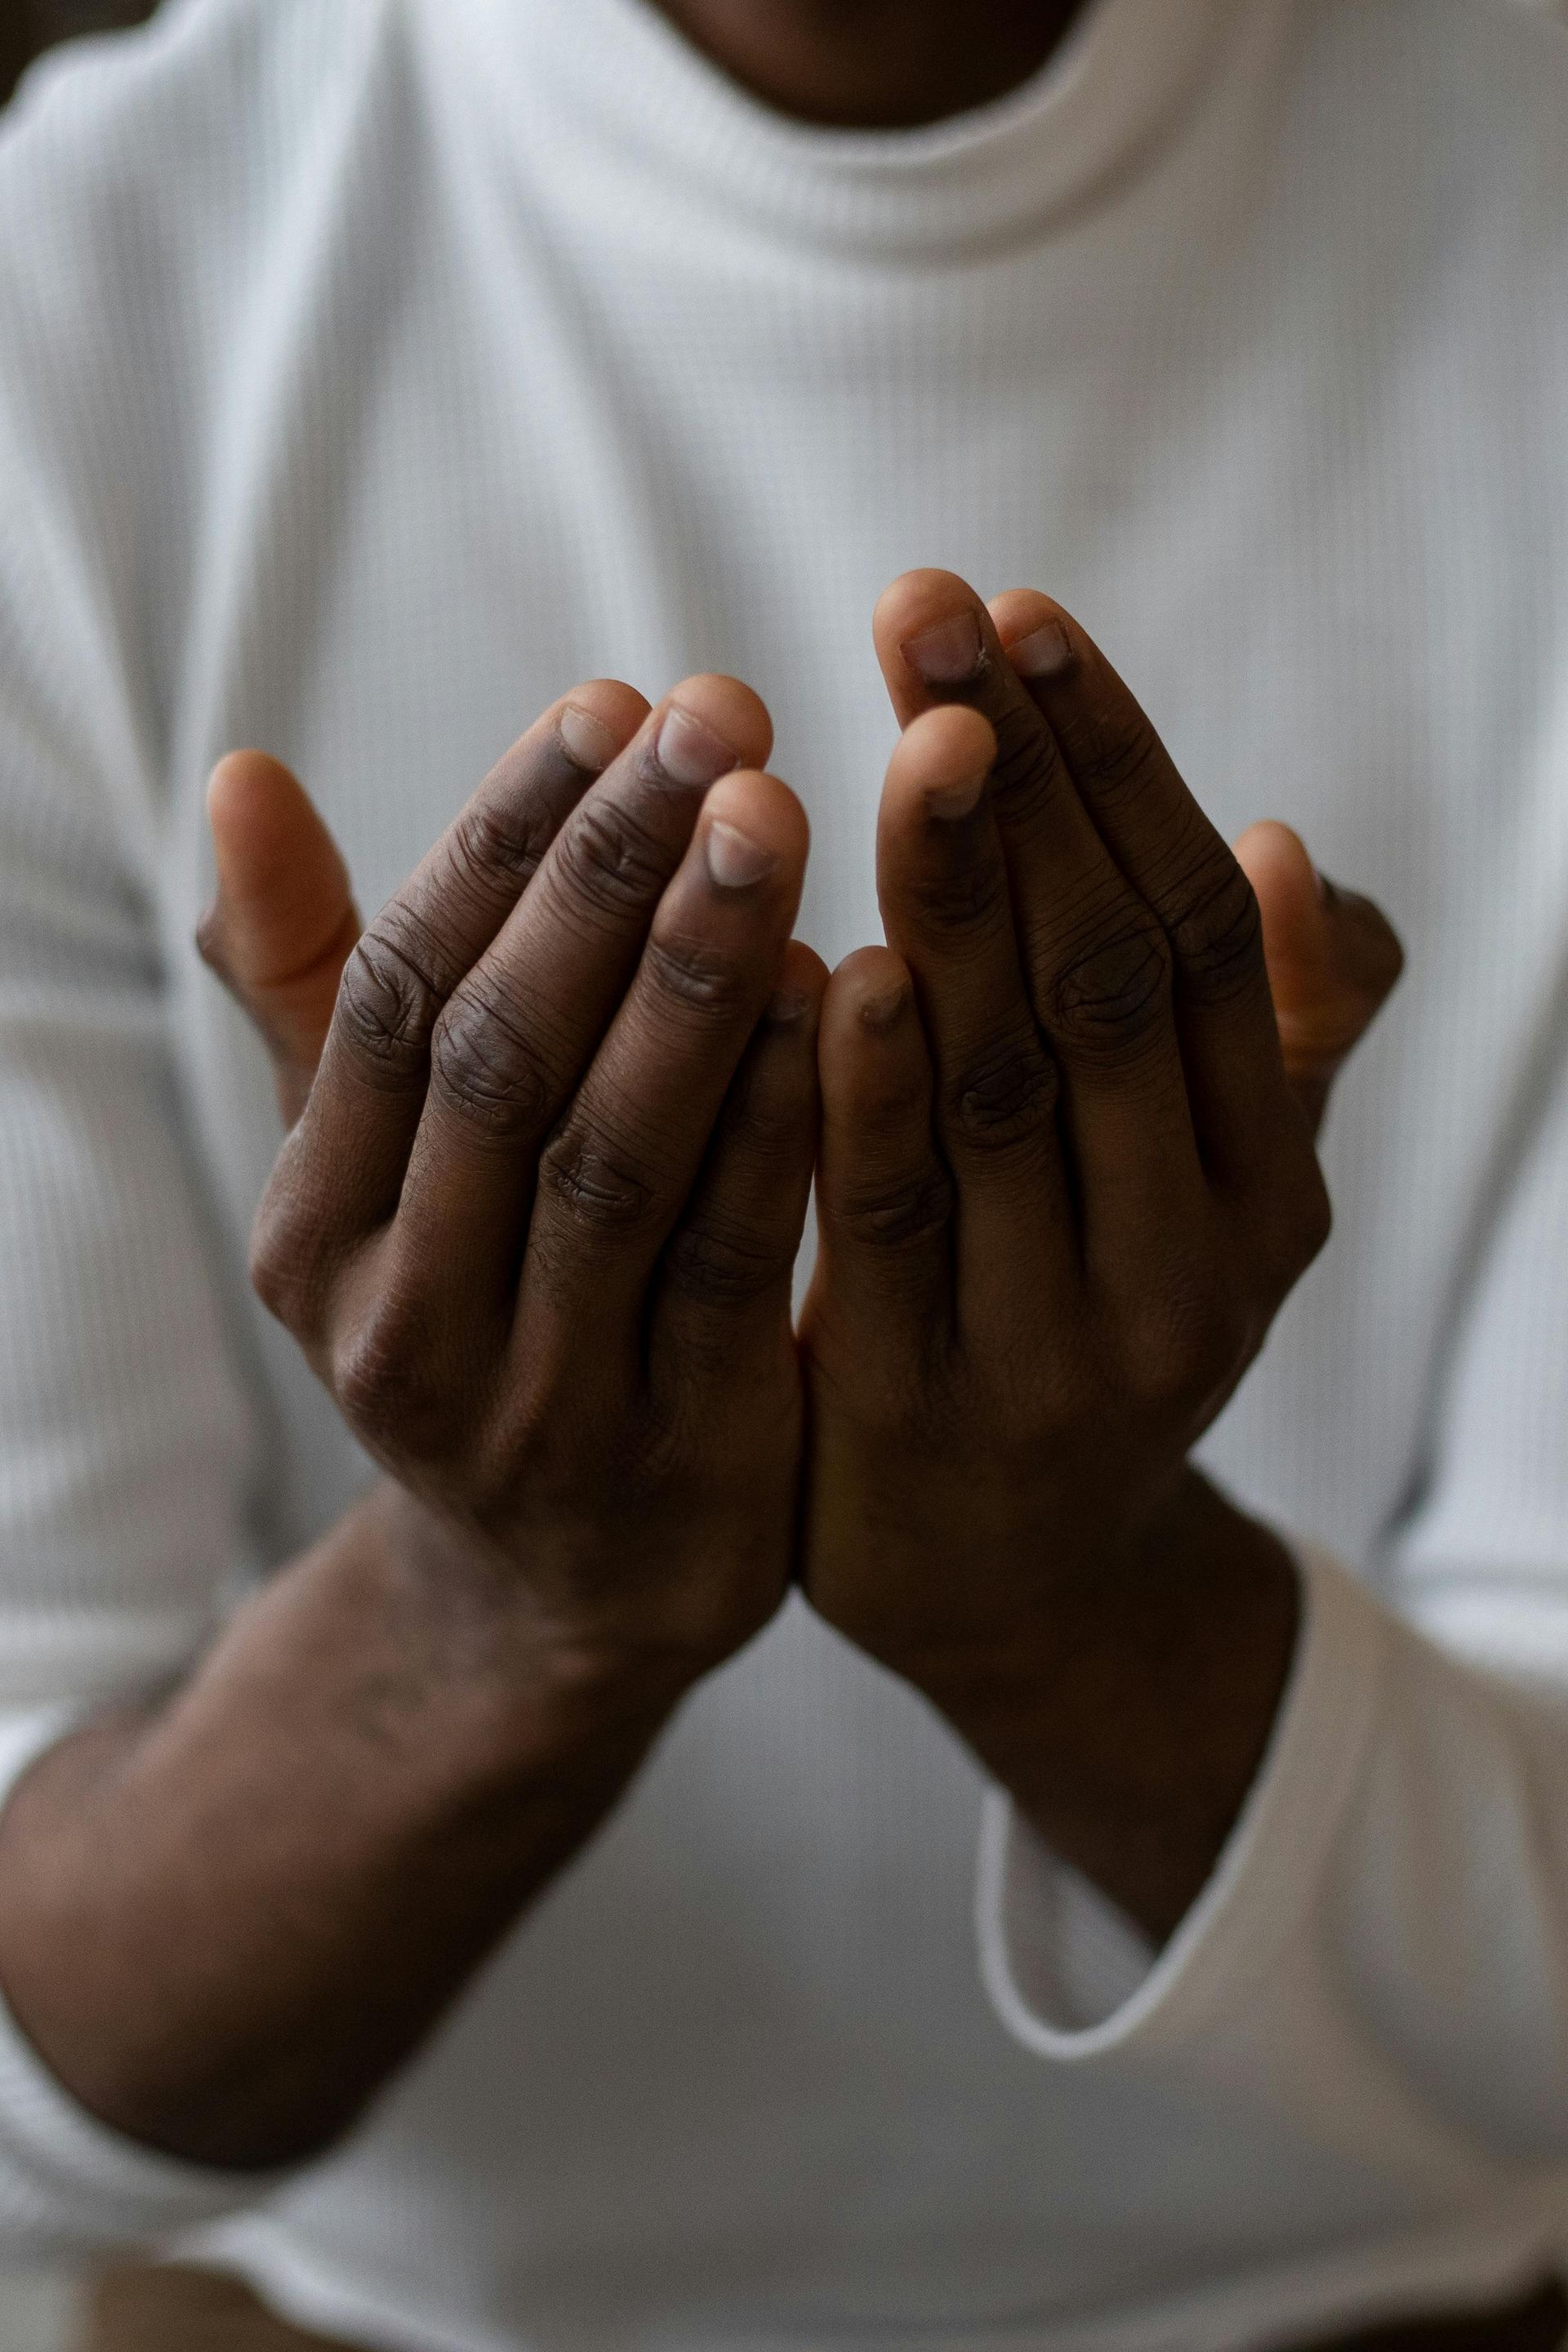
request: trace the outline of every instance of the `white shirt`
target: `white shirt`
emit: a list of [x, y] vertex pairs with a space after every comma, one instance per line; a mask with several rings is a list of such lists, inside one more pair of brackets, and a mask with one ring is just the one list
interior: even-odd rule
[[766, 114], [693, 56], [644, 0], [183, 0], [144, 33], [43, 68], [0, 134], [0, 1661], [12, 1770], [85, 1707], [196, 1655], [234, 1593], [333, 1520], [368, 1471], [290, 1345], [245, 1295], [244, 1235], [278, 1140], [264, 1058], [190, 948], [208, 878], [201, 786], [219, 751], [259, 741], [299, 768], [374, 906], [396, 885], [510, 738], [579, 677], [619, 672], [655, 694], [693, 667], [734, 669], [764, 693], [816, 840], [803, 929], [831, 958], [876, 935], [872, 818], [892, 730], [868, 646], [875, 593], [913, 562], [1060, 593], [1129, 676], [1216, 821], [1291, 820], [1331, 872], [1385, 901], [1411, 950], [1406, 985], [1339, 1094], [1327, 1145], [1339, 1229], [1205, 1452], [1213, 1469], [1304, 1549], [1309, 1622], [1269, 1757], [1213, 1883], [1158, 1960], [1042, 1852], [925, 1706], [795, 1607], [689, 1702], [612, 1823], [537, 1906], [346, 2147], [281, 2182], [207, 2176], [127, 2145], [76, 2107], [8, 2023], [0, 2034], [0, 2230], [31, 2251], [155, 2239], [221, 2252], [299, 2320], [366, 2344], [441, 2352], [1224, 2352], [1509, 2290], [1568, 2253], [1568, 44], [1556, 28], [1464, 0], [1102, 0], [1032, 87], [964, 121], [892, 137], [815, 131]]

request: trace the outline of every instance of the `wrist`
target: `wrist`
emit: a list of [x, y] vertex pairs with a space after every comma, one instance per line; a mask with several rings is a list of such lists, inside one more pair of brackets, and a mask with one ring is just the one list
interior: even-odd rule
[[1054, 1849], [1159, 1937], [1170, 1933], [1208, 1877], [1256, 1777], [1285, 1688], [1297, 1636], [1300, 1596], [1295, 1565], [1279, 1537], [1238, 1510], [1189, 1469], [1158, 1510], [1133, 1532], [1051, 1570], [1031, 1611], [977, 1640], [925, 1654], [909, 1677], [959, 1732]]
[[644, 1749], [705, 1669], [695, 1658], [608, 1639], [600, 1631], [551, 1614], [511, 1556], [471, 1535], [389, 1480], [366, 1496], [340, 1531], [371, 1579], [396, 1654], [417, 1664], [386, 1685], [384, 1706], [395, 1738], [402, 1713], [441, 1716], [445, 1738], [472, 1743], [502, 1780], [531, 1780], [544, 1769], [566, 1780], [619, 1771], [624, 1755]]

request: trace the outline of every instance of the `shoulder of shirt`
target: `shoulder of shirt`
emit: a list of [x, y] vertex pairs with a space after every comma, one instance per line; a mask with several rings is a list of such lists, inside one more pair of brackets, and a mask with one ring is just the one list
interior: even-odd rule
[[34, 64], [0, 119], [0, 436], [20, 435], [23, 469], [43, 468], [75, 425], [89, 441], [110, 441], [139, 400], [171, 415], [201, 401], [200, 373], [222, 349], [224, 323], [244, 310], [280, 244], [301, 231], [296, 189], [331, 175], [333, 151], [348, 147], [388, 55], [400, 47], [405, 0], [171, 0], [141, 29], [68, 41]]
[[169, 0], [137, 30], [71, 39], [45, 53], [28, 71], [0, 121], [0, 257], [8, 262], [29, 238], [74, 218], [86, 235], [121, 222], [125, 236], [149, 233], [163, 216], [212, 228], [205, 203], [232, 211], [256, 185], [258, 163], [272, 176], [310, 142], [320, 118], [342, 103], [344, 83], [363, 77], [402, 13], [395, 0]]
[[[153, 700], [174, 673], [198, 541], [219, 461], [216, 420], [243, 416], [247, 377], [288, 341], [298, 282], [320, 267], [345, 184], [403, 165], [399, 102], [411, 74], [410, 0], [169, 0], [142, 29], [68, 42], [33, 66], [0, 122], [0, 588], [20, 580], [44, 629], [89, 622], [113, 667]], [[374, 190], [360, 213], [375, 218]]]

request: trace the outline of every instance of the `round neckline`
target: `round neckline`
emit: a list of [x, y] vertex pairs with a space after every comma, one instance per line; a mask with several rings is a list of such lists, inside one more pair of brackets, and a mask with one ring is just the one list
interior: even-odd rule
[[651, 0], [483, 0], [493, 35], [526, 64], [535, 103], [562, 108], [576, 131], [625, 164], [710, 195], [784, 236], [916, 255], [973, 246], [1092, 203], [1155, 149], [1199, 87], [1217, 39], [1243, 0], [1091, 0], [1054, 51], [1021, 86], [997, 99], [925, 126], [882, 131], [823, 125], [788, 116], [749, 90], [693, 44]]

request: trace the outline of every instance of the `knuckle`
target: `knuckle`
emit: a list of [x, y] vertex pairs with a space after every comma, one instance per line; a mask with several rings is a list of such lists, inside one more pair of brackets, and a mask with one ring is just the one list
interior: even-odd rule
[[1289, 1282], [1299, 1278], [1323, 1251], [1331, 1235], [1333, 1221], [1331, 1196], [1315, 1154], [1294, 1187], [1287, 1225], [1287, 1270]]
[[1172, 956], [1163, 934], [1152, 925], [1136, 924], [1098, 942], [1061, 971], [1052, 991], [1052, 1030], [1071, 1045], [1089, 1055], [1117, 1055], [1143, 1043], [1157, 1027], [1168, 1007]]
[[320, 1236], [318, 1222], [291, 1186], [279, 1181], [284, 1171], [280, 1160], [279, 1172], [264, 1195], [253, 1224], [249, 1254], [249, 1278], [255, 1293], [271, 1316], [297, 1337], [308, 1338], [315, 1327], [320, 1289]]
[[410, 1455], [435, 1450], [438, 1424], [444, 1419], [426, 1318], [406, 1290], [380, 1301], [350, 1330], [339, 1339], [331, 1350], [331, 1386], [341, 1409], [355, 1430], [382, 1443], [395, 1441], [401, 1453]]
[[792, 1166], [813, 1134], [813, 1102], [804, 1083], [793, 1088], [764, 1081], [754, 1066], [743, 1062], [731, 1084], [722, 1117], [720, 1139], [721, 1149], [762, 1162], [782, 1172]]
[[738, 1221], [710, 1213], [694, 1219], [677, 1234], [667, 1257], [668, 1279], [686, 1296], [707, 1308], [717, 1310], [745, 1308], [788, 1279], [791, 1261], [763, 1237]]
[[584, 908], [618, 922], [629, 913], [640, 912], [658, 900], [668, 878], [668, 861], [656, 840], [625, 811], [605, 798], [590, 799], [582, 803], [557, 839], [553, 872], [557, 883], [578, 911]]
[[1137, 797], [1163, 773], [1165, 754], [1158, 739], [1146, 724], [1120, 723], [1103, 716], [1080, 729], [1065, 747], [1076, 785], [1088, 796], [1104, 801]]
[[303, 1259], [284, 1238], [280, 1228], [263, 1214], [252, 1234], [249, 1261], [249, 1277], [252, 1288], [264, 1307], [284, 1328], [301, 1336], [310, 1324], [310, 1285]]
[[1268, 1185], [1260, 1206], [1252, 1212], [1247, 1229], [1261, 1237], [1253, 1244], [1258, 1281], [1271, 1308], [1277, 1307], [1323, 1251], [1332, 1234], [1333, 1216], [1331, 1197], [1318, 1158], [1303, 1141], [1294, 1142], [1276, 1158], [1274, 1178]]
[[998, 748], [992, 778], [992, 795], [1015, 824], [1027, 822], [1056, 796], [1063, 777], [1055, 740], [1032, 709], [1011, 707], [994, 717]]
[[742, 1014], [753, 992], [747, 975], [733, 961], [694, 935], [679, 934], [663, 939], [650, 937], [644, 952], [644, 971], [658, 1000], [722, 1026]]
[[539, 1175], [540, 1192], [571, 1223], [601, 1232], [635, 1231], [647, 1222], [654, 1203], [654, 1189], [648, 1172], [625, 1147], [581, 1118], [574, 1118], [552, 1137], [540, 1158]]
[[534, 1042], [516, 1025], [490, 992], [476, 980], [455, 995], [437, 1021], [429, 1050], [431, 1092], [466, 1122], [500, 1140], [509, 1141], [534, 1130], [542, 1118], [548, 1093], [549, 1077]]
[[946, 1170], [932, 1168], [875, 1182], [862, 1182], [847, 1192], [839, 1203], [837, 1220], [852, 1243], [868, 1250], [892, 1252], [925, 1244], [945, 1230], [952, 1214], [955, 1190]]
[[1172, 923], [1172, 938], [1184, 992], [1202, 1002], [1220, 1003], [1247, 991], [1263, 979], [1264, 966], [1261, 919], [1257, 898], [1242, 867], [1227, 855], [1216, 874], [1212, 866], [1189, 903]]
[[418, 920], [405, 911], [384, 913], [358, 940], [344, 968], [339, 993], [339, 1030], [362, 1068], [395, 1085], [423, 1074], [432, 1032], [447, 993], [439, 959]]
[[1229, 1383], [1247, 1345], [1243, 1319], [1200, 1275], [1177, 1273], [1149, 1303], [1137, 1327], [1132, 1365], [1135, 1386], [1149, 1406], [1187, 1411], [1200, 1405]]
[[951, 1088], [948, 1122], [957, 1137], [977, 1149], [1000, 1150], [1035, 1137], [1054, 1118], [1059, 1090], [1057, 1065], [1037, 1039], [1010, 1043], [964, 1071]]
[[918, 877], [908, 891], [912, 913], [929, 932], [942, 937], [973, 936], [981, 940], [993, 936], [1010, 909], [1005, 868], [999, 857], [975, 857], [961, 864], [951, 859], [944, 861], [945, 870]]
[[477, 802], [465, 808], [452, 824], [449, 838], [449, 859], [455, 874], [470, 888], [488, 900], [494, 898], [498, 883], [518, 896], [537, 871], [552, 835], [548, 810], [526, 800], [519, 802]]

